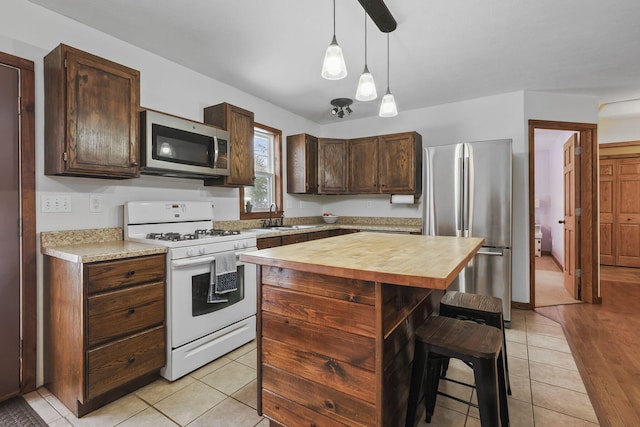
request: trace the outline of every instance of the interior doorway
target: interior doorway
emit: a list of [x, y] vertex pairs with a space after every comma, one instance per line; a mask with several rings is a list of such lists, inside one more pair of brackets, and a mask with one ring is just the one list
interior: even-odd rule
[[14, 307], [5, 309], [5, 305], [0, 306], [0, 326], [2, 330], [3, 362], [12, 365], [1, 373], [11, 380], [5, 384], [5, 377], [1, 378], [0, 401], [17, 394], [35, 390], [36, 384], [37, 303], [36, 277], [35, 168], [34, 63], [30, 61], [0, 52], [0, 66], [2, 70], [3, 89], [0, 94], [3, 129], [0, 139], [7, 164], [2, 166], [2, 190], [5, 198], [0, 219], [6, 226], [1, 234], [3, 250], [2, 258], [9, 257], [13, 265], [3, 264], [1, 281], [2, 299], [7, 298]]
[[[574, 267], [569, 266], [567, 275], [563, 274], [562, 286], [566, 280], [575, 286], [573, 294], [577, 300], [593, 303], [600, 302], [598, 278], [598, 267], [597, 162], [597, 151], [596, 124], [556, 122], [529, 120], [529, 179], [530, 267], [530, 309], [536, 308], [536, 263], [537, 255], [536, 225], [542, 216], [541, 211], [536, 214], [546, 202], [549, 211], [551, 195], [536, 198], [536, 143], [544, 144], [543, 137], [544, 131], [558, 132], [557, 140], [552, 145], [558, 144], [562, 153], [557, 169], [561, 174], [553, 180], [554, 191], [561, 193], [562, 206], [555, 206], [556, 211], [547, 212], [547, 233], [551, 243], [545, 245], [547, 251], [553, 256], [553, 246], [556, 245], [554, 264], [559, 265], [566, 271], [565, 264], [574, 263]], [[575, 134], [574, 151], [567, 155], [565, 142]], [[567, 165], [567, 159], [575, 160], [574, 164]], [[541, 245], [544, 238], [544, 229], [541, 225], [542, 232]], [[552, 235], [552, 228], [556, 230], [554, 238]], [[573, 194], [573, 199], [566, 197]], [[562, 141], [562, 135], [567, 137]], [[576, 192], [571, 192], [572, 187]]]
[[576, 202], [576, 187], [580, 184], [575, 182], [577, 168], [572, 151], [579, 142], [579, 133], [574, 131], [547, 129], [535, 129], [534, 134], [534, 225], [534, 233], [531, 237], [534, 241], [535, 253], [535, 307], [580, 303], [574, 272], [575, 255], [571, 248], [577, 246], [573, 239], [577, 238], [574, 225], [575, 217], [565, 215], [574, 211]]

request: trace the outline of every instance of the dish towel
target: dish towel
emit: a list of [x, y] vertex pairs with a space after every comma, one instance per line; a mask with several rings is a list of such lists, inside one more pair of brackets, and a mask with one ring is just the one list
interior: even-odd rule
[[227, 302], [225, 298], [220, 295], [236, 291], [237, 291], [237, 275], [236, 256], [235, 252], [224, 252], [226, 253], [217, 254], [213, 263], [208, 298], [208, 303]]

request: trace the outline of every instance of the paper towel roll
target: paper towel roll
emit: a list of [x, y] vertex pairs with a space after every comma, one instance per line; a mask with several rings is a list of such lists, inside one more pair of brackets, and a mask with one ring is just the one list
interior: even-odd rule
[[398, 195], [395, 194], [391, 195], [391, 204], [414, 204], [414, 195]]

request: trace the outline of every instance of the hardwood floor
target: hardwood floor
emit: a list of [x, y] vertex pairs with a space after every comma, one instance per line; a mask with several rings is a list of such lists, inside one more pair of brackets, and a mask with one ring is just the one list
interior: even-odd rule
[[601, 426], [640, 426], [640, 311], [638, 307], [640, 303], [640, 268], [620, 268], [603, 266], [601, 273], [601, 285], [602, 305], [585, 304], [567, 305], [536, 308], [536, 312], [561, 323]]

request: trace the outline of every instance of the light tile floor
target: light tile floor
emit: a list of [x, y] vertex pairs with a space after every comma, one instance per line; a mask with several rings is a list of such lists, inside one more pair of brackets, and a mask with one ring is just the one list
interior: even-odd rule
[[[174, 382], [161, 379], [81, 418], [77, 418], [43, 387], [24, 397], [50, 426], [83, 426], [100, 427], [123, 426], [192, 426], [267, 427], [269, 422], [256, 414], [256, 343], [252, 342]], [[513, 427], [527, 427], [598, 426], [597, 419], [560, 326], [556, 323], [534, 312], [513, 310], [511, 328], [506, 330], [512, 395], [509, 399], [510, 420]], [[480, 427], [478, 410], [439, 395], [435, 412], [430, 424], [421, 419], [419, 427]], [[472, 370], [452, 359], [448, 375], [467, 382], [473, 382]], [[443, 381], [441, 387], [457, 397], [475, 400], [474, 392], [466, 387]]]

